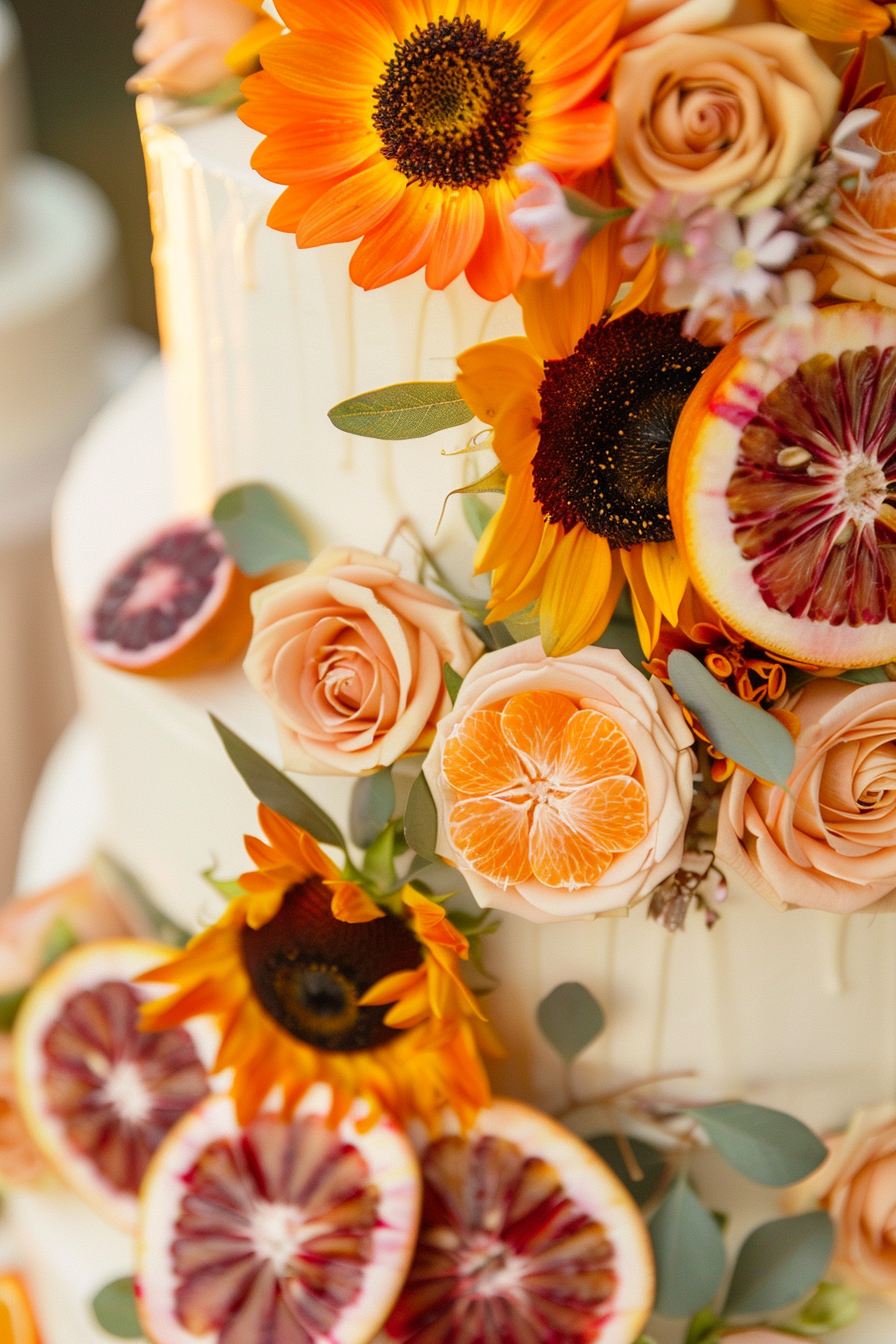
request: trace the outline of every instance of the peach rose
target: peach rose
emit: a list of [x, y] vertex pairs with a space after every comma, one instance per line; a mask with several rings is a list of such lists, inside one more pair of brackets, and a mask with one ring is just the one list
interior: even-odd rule
[[616, 650], [590, 646], [562, 659], [547, 657], [538, 638], [484, 655], [465, 679], [452, 712], [441, 720], [424, 769], [438, 812], [437, 852], [462, 871], [479, 905], [512, 912], [539, 923], [594, 916], [636, 903], [679, 867], [693, 794], [692, 735], [679, 708], [659, 680], [649, 681]]
[[836, 113], [840, 83], [817, 54], [806, 35], [778, 24], [758, 23], [701, 34], [671, 33], [650, 44], [626, 52], [618, 62], [609, 99], [620, 113], [614, 162], [626, 200], [641, 207], [659, 190], [709, 196], [717, 206], [734, 206], [743, 214], [774, 203], [786, 189], [794, 173], [809, 160]]
[[321, 553], [302, 573], [264, 587], [253, 595], [254, 632], [244, 665], [248, 678], [273, 711], [286, 769], [302, 773], [362, 775], [390, 765], [402, 756], [429, 747], [437, 721], [452, 707], [442, 676], [445, 662], [464, 677], [483, 648], [467, 626], [457, 606], [419, 585], [400, 578], [397, 562], [363, 551], [332, 548]]
[[136, 20], [141, 32], [134, 45], [134, 57], [144, 67], [127, 82], [130, 92], [161, 92], [174, 97], [183, 97], [203, 92], [243, 71], [228, 63], [228, 55], [233, 47], [245, 37], [257, 22], [260, 5], [254, 5], [251, 0], [146, 0]]
[[830, 1156], [811, 1176], [787, 1192], [784, 1200], [788, 1212], [798, 1213], [819, 1207], [826, 1210], [834, 1221], [836, 1232], [835, 1250], [829, 1271], [834, 1278], [862, 1293], [876, 1293], [896, 1303], [896, 1104], [889, 1102], [858, 1110], [844, 1133], [827, 1139]]
[[896, 684], [856, 685], [835, 679], [814, 680], [780, 703], [799, 723], [794, 767], [788, 781], [789, 793], [736, 769], [722, 796], [716, 855], [778, 909], [796, 906], [849, 914], [871, 904], [896, 888]]
[[816, 246], [831, 257], [837, 276], [831, 290], [840, 297], [862, 301], [872, 300], [896, 308], [896, 97], [888, 96], [869, 105], [880, 113], [877, 120], [860, 132], [862, 138], [882, 155], [865, 190], [852, 195], [842, 194], [840, 206], [832, 224], [816, 236]]

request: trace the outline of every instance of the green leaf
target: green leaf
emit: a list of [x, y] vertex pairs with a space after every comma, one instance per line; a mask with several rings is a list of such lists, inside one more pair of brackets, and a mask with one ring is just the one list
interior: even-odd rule
[[877, 684], [886, 682], [890, 680], [884, 666], [878, 667], [850, 669], [846, 670], [840, 675], [839, 679], [862, 685]]
[[66, 920], [60, 916], [53, 921], [46, 935], [41, 951], [40, 964], [41, 970], [47, 969], [69, 951], [78, 945], [78, 938]]
[[705, 1309], [696, 1313], [689, 1325], [684, 1344], [709, 1344], [717, 1339], [719, 1329], [724, 1326], [724, 1322], [712, 1309]]
[[683, 1108], [703, 1126], [712, 1145], [728, 1165], [749, 1179], [767, 1186], [786, 1186], [802, 1180], [818, 1167], [828, 1156], [825, 1144], [803, 1123], [784, 1112], [743, 1102], [727, 1102], [703, 1107]]
[[234, 488], [221, 495], [213, 509], [213, 519], [223, 535], [229, 552], [242, 572], [250, 576], [262, 574], [278, 565], [294, 561], [308, 561], [311, 557], [307, 541], [291, 506], [281, 494], [264, 483], [248, 483]]
[[642, 1173], [642, 1178], [637, 1180], [629, 1173], [619, 1142], [614, 1134], [606, 1133], [587, 1138], [588, 1144], [607, 1164], [640, 1206], [645, 1205], [657, 1191], [667, 1167], [667, 1155], [638, 1138], [630, 1137], [628, 1143]]
[[224, 900], [228, 902], [246, 894], [238, 880], [230, 880], [215, 878], [215, 866], [201, 871], [201, 876], [213, 887]]
[[283, 773], [252, 748], [211, 713], [212, 722], [231, 761], [255, 797], [283, 817], [305, 830], [320, 843], [332, 845], [346, 851], [345, 841], [338, 827], [319, 806]]
[[17, 1014], [28, 992], [29, 985], [16, 990], [0, 995], [0, 1032], [10, 1032], [14, 1025]]
[[342, 402], [327, 413], [331, 423], [345, 433], [386, 440], [400, 440], [418, 438], [467, 423], [473, 419], [473, 414], [460, 395], [454, 381], [446, 382], [416, 382], [393, 385], [365, 393]]
[[724, 1308], [725, 1314], [751, 1314], [775, 1310], [796, 1300], [823, 1278], [833, 1252], [835, 1227], [826, 1211], [816, 1211], [794, 1217], [778, 1219], [759, 1226], [746, 1238], [737, 1257]]
[[422, 858], [431, 863], [438, 862], [438, 857], [435, 850], [438, 832], [438, 817], [435, 803], [425, 776], [421, 770], [409, 793], [404, 816], [404, 833], [409, 848]]
[[390, 822], [367, 850], [363, 862], [363, 874], [377, 890], [385, 891], [393, 888], [396, 882], [396, 874], [394, 862], [396, 843], [396, 827], [400, 824]]
[[493, 510], [477, 494], [464, 494], [462, 505], [465, 519], [475, 539], [480, 540], [485, 529], [493, 516]]
[[463, 682], [464, 678], [455, 671], [447, 661], [443, 665], [443, 676], [446, 688], [453, 706], [456, 703], [457, 697]]
[[793, 1327], [809, 1337], [816, 1337], [844, 1329], [855, 1322], [861, 1314], [862, 1303], [859, 1294], [854, 1290], [838, 1284], [825, 1282], [820, 1284], [815, 1292], [803, 1306], [793, 1322]]
[[570, 1062], [603, 1032], [605, 1025], [605, 1014], [600, 1004], [585, 986], [577, 982], [566, 982], [555, 987], [538, 1005], [536, 1016], [541, 1033], [563, 1059]]
[[725, 1271], [726, 1258], [722, 1234], [715, 1219], [700, 1201], [684, 1177], [680, 1175], [650, 1221], [649, 1228], [657, 1270], [657, 1291], [655, 1309], [661, 1316], [686, 1317], [707, 1307], [716, 1295]]
[[359, 778], [352, 791], [349, 821], [349, 833], [353, 843], [362, 849], [367, 849], [381, 833], [391, 818], [395, 805], [395, 794], [391, 771], [385, 768], [372, 775]]
[[673, 650], [668, 659], [668, 671], [674, 690], [682, 702], [699, 720], [714, 747], [760, 779], [786, 787], [795, 759], [794, 742], [784, 725], [766, 711], [737, 697], [718, 682], [696, 657], [682, 650]]
[[93, 1299], [92, 1306], [95, 1317], [101, 1328], [109, 1334], [118, 1338], [131, 1339], [143, 1338], [143, 1332], [138, 1318], [134, 1288], [134, 1279], [129, 1276], [109, 1283], [102, 1288]]

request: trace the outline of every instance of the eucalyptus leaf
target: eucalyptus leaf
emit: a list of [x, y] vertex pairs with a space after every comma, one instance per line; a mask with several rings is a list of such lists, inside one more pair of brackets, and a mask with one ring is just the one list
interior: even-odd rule
[[463, 683], [464, 678], [458, 674], [448, 662], [443, 663], [443, 679], [453, 706], [455, 704], [461, 687]]
[[820, 1210], [792, 1217], [778, 1219], [757, 1227], [744, 1241], [736, 1261], [724, 1307], [725, 1314], [742, 1315], [771, 1311], [787, 1305], [800, 1297], [823, 1278], [833, 1252], [834, 1228], [828, 1213]]
[[536, 1016], [540, 1032], [562, 1058], [570, 1062], [599, 1036], [605, 1028], [605, 1014], [600, 1004], [585, 986], [577, 982], [565, 982], [555, 987], [538, 1005]]
[[475, 539], [480, 540], [485, 529], [493, 516], [493, 510], [476, 494], [464, 494], [462, 504], [464, 516]]
[[683, 1176], [679, 1176], [649, 1222], [649, 1229], [657, 1271], [657, 1289], [655, 1309], [661, 1316], [688, 1317], [707, 1307], [716, 1295], [724, 1274], [726, 1261], [724, 1242], [717, 1222], [701, 1202]]
[[372, 775], [359, 778], [353, 788], [350, 806], [349, 827], [350, 838], [360, 849], [366, 849], [373, 844], [390, 820], [395, 807], [395, 791], [390, 769], [383, 769]]
[[129, 1276], [111, 1282], [103, 1287], [93, 1299], [92, 1308], [97, 1322], [105, 1332], [117, 1338], [130, 1339], [144, 1338], [137, 1312], [133, 1278]]
[[283, 817], [305, 830], [320, 843], [332, 845], [345, 851], [346, 845], [340, 830], [327, 814], [290, 779], [251, 747], [212, 714], [211, 719], [231, 761], [255, 797]]
[[10, 1032], [14, 1025], [17, 1014], [28, 992], [29, 985], [0, 995], [0, 1032]]
[[422, 858], [432, 863], [438, 860], [435, 849], [438, 832], [438, 820], [435, 802], [425, 776], [421, 770], [410, 791], [404, 814], [404, 833], [409, 848]]
[[778, 1110], [743, 1102], [727, 1102], [703, 1107], [685, 1108], [704, 1128], [711, 1144], [725, 1161], [739, 1173], [760, 1184], [778, 1187], [793, 1184], [805, 1178], [821, 1164], [828, 1155], [826, 1146], [808, 1127], [794, 1117]]
[[278, 492], [265, 484], [256, 482], [238, 486], [221, 495], [213, 509], [213, 519], [224, 537], [229, 552], [242, 572], [250, 577], [262, 574], [276, 566], [294, 561], [307, 561], [311, 558], [307, 540], [289, 502]]
[[668, 672], [674, 689], [680, 700], [698, 719], [714, 747], [760, 779], [785, 787], [795, 760], [794, 742], [784, 725], [768, 712], [737, 697], [725, 687], [690, 653], [675, 649], [668, 657]]
[[335, 427], [349, 434], [392, 441], [418, 438], [467, 423], [473, 419], [473, 414], [460, 395], [454, 381], [446, 382], [415, 382], [392, 385], [365, 393], [344, 401], [329, 411], [328, 416]]
[[636, 1137], [627, 1138], [628, 1143], [642, 1174], [641, 1180], [635, 1179], [628, 1170], [618, 1140], [613, 1133], [595, 1135], [587, 1139], [588, 1144], [607, 1164], [633, 1197], [639, 1206], [643, 1206], [653, 1197], [660, 1185], [667, 1167], [667, 1155]]

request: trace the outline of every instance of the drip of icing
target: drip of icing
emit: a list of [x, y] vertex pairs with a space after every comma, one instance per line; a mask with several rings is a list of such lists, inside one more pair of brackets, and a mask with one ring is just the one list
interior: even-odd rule
[[823, 992], [830, 997], [841, 997], [849, 991], [846, 976], [846, 958], [851, 916], [847, 914], [831, 914], [822, 922], [818, 924], [820, 981]]

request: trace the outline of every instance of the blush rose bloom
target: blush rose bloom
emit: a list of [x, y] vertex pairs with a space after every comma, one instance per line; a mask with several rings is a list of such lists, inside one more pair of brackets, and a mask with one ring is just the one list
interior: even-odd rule
[[832, 1277], [860, 1293], [874, 1293], [896, 1303], [896, 1104], [889, 1102], [858, 1110], [844, 1133], [828, 1138], [829, 1157], [810, 1177], [788, 1191], [784, 1201], [787, 1213], [801, 1213], [817, 1208], [825, 1209], [834, 1221], [836, 1233], [835, 1249], [830, 1269]]
[[254, 631], [244, 665], [248, 678], [273, 711], [286, 769], [307, 774], [367, 774], [390, 765], [402, 756], [429, 747], [438, 721], [452, 707], [442, 674], [445, 662], [464, 677], [483, 648], [453, 603], [400, 576], [398, 563], [361, 550], [326, 549], [301, 573], [260, 589], [252, 597]]
[[736, 769], [722, 796], [716, 856], [743, 878], [750, 887], [779, 909], [795, 906], [849, 914], [873, 903], [896, 888], [896, 684], [887, 683], [864, 686], [828, 679], [812, 681], [780, 704], [798, 720], [795, 763], [788, 781], [789, 792], [754, 778], [742, 769]]
[[837, 276], [831, 290], [839, 297], [862, 301], [873, 300], [891, 307], [896, 306], [896, 96], [888, 96], [869, 104], [880, 116], [860, 133], [862, 138], [881, 155], [865, 189], [853, 194], [842, 194], [840, 206], [832, 224], [815, 237], [816, 246], [831, 257]]
[[134, 45], [134, 57], [144, 67], [127, 82], [130, 92], [161, 92], [174, 97], [183, 97], [203, 92], [238, 74], [248, 72], [227, 61], [230, 51], [246, 37], [258, 20], [258, 7], [249, 0], [146, 0], [136, 20], [141, 32]]
[[[658, 679], [647, 680], [616, 650], [590, 646], [562, 659], [545, 656], [539, 637], [484, 655], [462, 683], [453, 711], [439, 722], [436, 738], [423, 769], [436, 805], [438, 819], [437, 853], [461, 870], [477, 902], [540, 923], [587, 918], [628, 907], [643, 898], [680, 866], [693, 795], [694, 758], [690, 748], [693, 737], [679, 708]], [[443, 756], [449, 739], [470, 714], [485, 709], [501, 710], [512, 695], [546, 691], [568, 697], [581, 709], [597, 710], [611, 720], [628, 739], [636, 760], [634, 776], [646, 792], [646, 835], [632, 850], [617, 855], [596, 885], [572, 890], [546, 886], [535, 877], [506, 888], [477, 872], [451, 844], [447, 821], [458, 797], [443, 771]]]
[[672, 33], [622, 55], [615, 72], [610, 97], [619, 115], [614, 161], [624, 197], [637, 208], [645, 205], [657, 191], [709, 197], [715, 205], [746, 213], [777, 202], [797, 170], [808, 161], [835, 116], [841, 84], [816, 53], [805, 34], [779, 24], [757, 23], [700, 34]]

